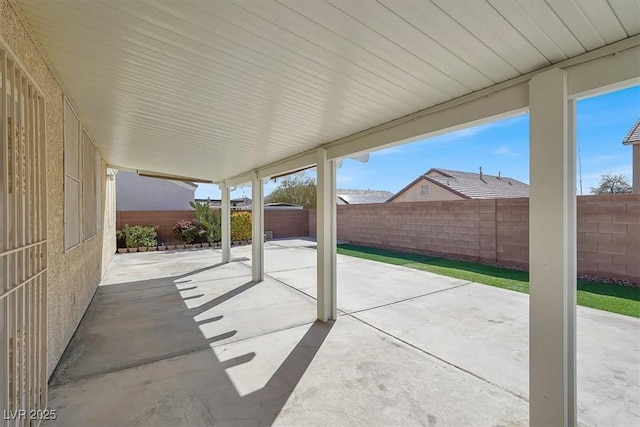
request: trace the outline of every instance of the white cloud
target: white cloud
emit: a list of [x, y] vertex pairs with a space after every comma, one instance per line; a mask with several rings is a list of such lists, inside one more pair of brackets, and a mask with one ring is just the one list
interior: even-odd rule
[[495, 149], [493, 153], [497, 155], [506, 156], [515, 156], [518, 154], [517, 153], [513, 151], [507, 146], [501, 146], [496, 149]]

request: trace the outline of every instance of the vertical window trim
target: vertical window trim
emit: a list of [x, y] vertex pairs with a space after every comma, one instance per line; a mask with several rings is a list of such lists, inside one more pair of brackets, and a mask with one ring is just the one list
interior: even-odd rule
[[102, 179], [105, 175], [105, 171], [103, 165], [102, 156], [94, 143], [95, 171], [96, 205], [96, 235], [103, 232], [104, 228], [104, 216], [103, 183]]
[[[95, 182], [96, 176], [96, 163], [95, 158], [98, 151], [93, 140], [86, 127], [81, 124], [81, 131], [82, 147], [81, 151], [82, 155], [82, 201], [81, 205], [82, 215], [82, 242], [86, 242], [98, 235], [97, 224], [97, 182]], [[86, 206], [87, 198], [91, 193], [93, 197], [93, 204], [94, 214], [93, 223], [94, 229], [87, 232], [86, 226], [89, 219], [91, 218], [87, 218]], [[85, 145], [87, 142], [93, 146], [93, 161], [90, 161], [91, 168], [88, 172], [85, 168], [85, 158]], [[87, 182], [92, 175], [94, 179], [94, 189], [87, 189]], [[90, 156], [88, 160], [92, 160]], [[90, 234], [92, 230], [94, 234]]]
[[[79, 246], [83, 241], [83, 227], [82, 216], [83, 212], [82, 205], [82, 177], [83, 171], [82, 158], [80, 155], [82, 151], [82, 143], [81, 139], [82, 133], [82, 124], [78, 115], [66, 96], [63, 95], [63, 106], [62, 110], [63, 120], [63, 173], [64, 177], [63, 184], [63, 210], [64, 208], [63, 218], [64, 252], [67, 253]], [[78, 230], [78, 242], [68, 247], [67, 242], [66, 229], [68, 225], [68, 216], [66, 203], [67, 201], [67, 176], [78, 183], [78, 200], [77, 207], [78, 221], [77, 226]], [[67, 126], [66, 105], [78, 121], [78, 178], [70, 176], [67, 171], [67, 157], [69, 154], [67, 151]]]

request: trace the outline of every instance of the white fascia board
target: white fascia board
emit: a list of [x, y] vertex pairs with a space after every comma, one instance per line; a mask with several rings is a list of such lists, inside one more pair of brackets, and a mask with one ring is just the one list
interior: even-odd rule
[[197, 189], [198, 185], [194, 183], [191, 184], [186, 182], [172, 180], [168, 180], [171, 182], [181, 187], [189, 190], [194, 191]]
[[[543, 71], [541, 70], [518, 78], [417, 113], [393, 121], [331, 143], [326, 146], [329, 159], [337, 159], [430, 137], [477, 125], [526, 111], [529, 105], [529, 90], [528, 83], [533, 76]], [[587, 62], [580, 62], [580, 56], [544, 69], [560, 68], [568, 73], [568, 99], [574, 99], [618, 89], [640, 83], [640, 37], [636, 36], [619, 43], [607, 46], [601, 50], [585, 53], [594, 59], [583, 57]]]
[[288, 158], [257, 170], [258, 178], [261, 179], [269, 179], [270, 177], [284, 174], [288, 172], [295, 171], [316, 165], [317, 159], [316, 149], [311, 151], [305, 152], [299, 155]]
[[[392, 146], [442, 134], [477, 125], [526, 111], [529, 105], [529, 93], [528, 82], [535, 75], [554, 68], [560, 68], [568, 73], [568, 98], [574, 99], [625, 87], [640, 82], [640, 69], [637, 58], [640, 53], [640, 34], [535, 71], [438, 105], [323, 145], [327, 150], [329, 160], [339, 159]], [[281, 173], [277, 166], [280, 161], [257, 169], [257, 171], [267, 171], [263, 175], [276, 175], [287, 171], [286, 166]], [[227, 180], [231, 183], [240, 184], [251, 181], [251, 172]], [[316, 151], [312, 150], [298, 154], [303, 157]]]
[[226, 187], [232, 187], [237, 186], [243, 184], [251, 183], [253, 181], [254, 175], [255, 172], [248, 172], [243, 174], [232, 178], [224, 180], [223, 183]]
[[565, 69], [568, 73], [568, 97], [571, 99], [578, 99], [600, 94], [639, 84], [640, 84], [640, 46], [636, 46], [614, 54], [596, 59], [592, 61], [576, 65]]
[[433, 108], [419, 116], [408, 116], [397, 123], [392, 122], [387, 126], [383, 126], [348, 137], [327, 145], [328, 159], [337, 159], [405, 143], [454, 131], [488, 122], [524, 111], [528, 108], [528, 84], [524, 82], [467, 102], [447, 108]]

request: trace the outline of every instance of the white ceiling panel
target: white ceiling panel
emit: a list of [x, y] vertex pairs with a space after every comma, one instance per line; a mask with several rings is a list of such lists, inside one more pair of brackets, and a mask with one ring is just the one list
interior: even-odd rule
[[552, 0], [544, 1], [510, 0], [466, 1], [452, 0], [329, 0], [325, 1], [273, 0], [50, 0], [17, 0], [22, 12], [109, 164], [119, 166], [219, 181], [389, 121], [493, 85], [634, 35], [640, 31], [638, 2], [634, 0]]

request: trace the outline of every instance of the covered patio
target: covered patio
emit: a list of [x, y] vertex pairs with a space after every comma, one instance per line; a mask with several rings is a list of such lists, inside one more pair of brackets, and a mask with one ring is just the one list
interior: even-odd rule
[[[526, 295], [397, 266], [338, 255], [338, 320], [325, 323], [316, 321], [315, 248], [309, 239], [288, 239], [265, 244], [265, 279], [259, 283], [252, 280], [250, 247], [233, 248], [231, 263], [222, 263], [220, 250], [117, 255], [53, 376], [50, 391], [50, 408], [58, 410], [55, 425], [314, 425], [321, 419], [328, 425], [528, 425], [528, 299]], [[584, 426], [637, 424], [637, 382], [640, 366], [637, 348], [638, 319], [578, 307], [578, 422]]]
[[[576, 349], [589, 340], [576, 341], [576, 320], [585, 312], [576, 309], [576, 100], [640, 83], [640, 13], [637, 2], [622, 0], [350, 1], [268, 1], [140, 0], [136, 1], [0, 0], [0, 65], [2, 77], [2, 230], [10, 231], [1, 238], [3, 327], [0, 393], [4, 408], [22, 412], [57, 407], [68, 422], [122, 424], [131, 423], [168, 424], [197, 415], [199, 421], [300, 423], [305, 416], [317, 423], [374, 420], [397, 423], [405, 417], [437, 423], [448, 413], [449, 424], [529, 422], [535, 426], [576, 425], [578, 415], [597, 425], [603, 399], [588, 400], [578, 411]], [[485, 320], [485, 340], [453, 342], [452, 326], [437, 332], [439, 339], [417, 333], [441, 324], [436, 313], [450, 304], [414, 310], [415, 326], [406, 328], [395, 308], [432, 301], [462, 292], [498, 292], [438, 277], [423, 289], [424, 275], [405, 271], [402, 277], [362, 262], [336, 256], [336, 168], [344, 158], [363, 158], [376, 150], [451, 132], [523, 112], [530, 113], [530, 299], [505, 303], [504, 314], [520, 304], [515, 352], [521, 377], [503, 374], [511, 366], [496, 358], [477, 372], [470, 366], [498, 349], [506, 351], [501, 319]], [[78, 340], [71, 343], [50, 402], [46, 385], [115, 251], [113, 191], [107, 191], [117, 169], [135, 171], [141, 175], [218, 184], [222, 202], [222, 250], [199, 260], [185, 255], [140, 254], [126, 269], [115, 263], [91, 305]], [[264, 247], [264, 181], [314, 167], [317, 171], [317, 250]], [[251, 184], [253, 246], [232, 254], [229, 210], [231, 189]], [[591, 386], [602, 389], [629, 378], [614, 368]], [[128, 318], [125, 336], [91, 332]], [[153, 304], [139, 311], [149, 293], [170, 306]], [[449, 315], [452, 320], [488, 309], [483, 306]], [[164, 374], [160, 390], [152, 378], [158, 365]], [[100, 413], [99, 404], [109, 402], [104, 393], [113, 393], [110, 409]], [[205, 409], [215, 394], [222, 396], [213, 412]], [[466, 405], [463, 387], [478, 391]], [[25, 181], [21, 197], [17, 197], [15, 183]], [[162, 275], [152, 265], [166, 259]], [[190, 358], [204, 358], [204, 372]], [[101, 345], [114, 345], [110, 353], [97, 351]], [[91, 326], [95, 314], [106, 319]], [[623, 330], [604, 334], [604, 342]]]

